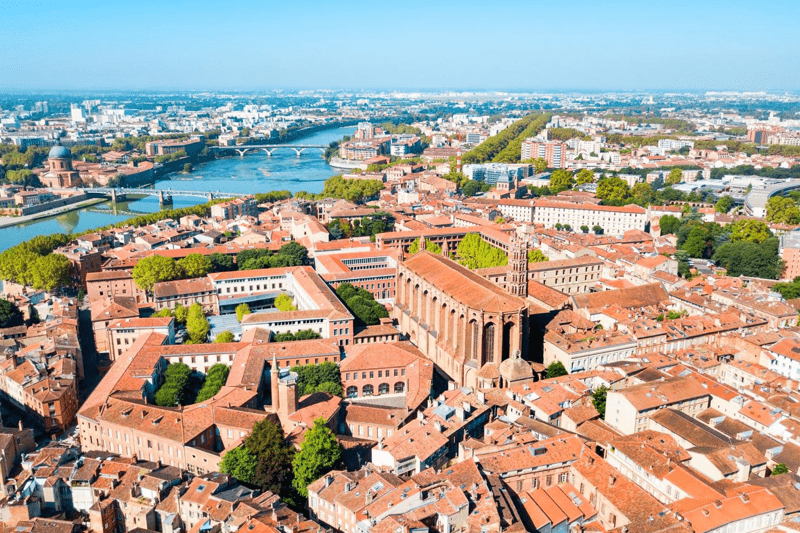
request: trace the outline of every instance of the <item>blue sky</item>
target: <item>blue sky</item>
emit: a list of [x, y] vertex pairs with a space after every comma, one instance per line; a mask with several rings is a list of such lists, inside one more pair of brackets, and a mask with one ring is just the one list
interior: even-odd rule
[[76, 0], [67, 2], [0, 2], [0, 49], [4, 51], [0, 75], [0, 89], [108, 89], [265, 90], [274, 88], [572, 90], [703, 90], [710, 89], [800, 91], [800, 45], [796, 37], [800, 1], [675, 0], [671, 2], [625, 1], [436, 1], [249, 1], [229, 0], [98, 2]]

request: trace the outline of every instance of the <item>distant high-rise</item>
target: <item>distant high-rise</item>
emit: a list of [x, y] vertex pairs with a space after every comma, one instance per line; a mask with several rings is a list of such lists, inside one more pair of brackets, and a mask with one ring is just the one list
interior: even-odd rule
[[566, 155], [567, 143], [556, 141], [548, 141], [542, 142], [532, 138], [524, 140], [521, 147], [521, 161], [531, 160], [540, 158], [546, 160], [548, 168], [565, 168], [566, 164]]

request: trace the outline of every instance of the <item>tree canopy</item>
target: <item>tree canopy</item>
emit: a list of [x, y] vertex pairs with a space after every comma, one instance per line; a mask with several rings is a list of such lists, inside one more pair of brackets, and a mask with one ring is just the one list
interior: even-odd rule
[[295, 456], [293, 460], [294, 479], [293, 486], [303, 497], [307, 497], [308, 493], [307, 488], [309, 484], [318, 479], [330, 471], [341, 466], [343, 451], [336, 438], [326, 424], [324, 419], [320, 418], [314, 421], [314, 425], [307, 431], [299, 451]]
[[212, 263], [209, 257], [196, 253], [192, 253], [177, 261], [177, 265], [183, 272], [183, 277], [190, 278], [195, 278], [204, 276], [212, 271]]
[[195, 303], [189, 307], [188, 314], [186, 321], [186, 326], [187, 332], [189, 339], [185, 342], [188, 344], [201, 344], [206, 342], [210, 329], [210, 325], [204, 314], [202, 306], [198, 303]]
[[483, 240], [479, 233], [470, 233], [464, 237], [457, 247], [458, 262], [470, 269], [484, 268], [507, 265], [508, 261], [508, 257], [506, 253]]
[[274, 302], [274, 306], [279, 310], [283, 312], [296, 311], [297, 309], [293, 302], [292, 298], [289, 294], [283, 293], [275, 298]]
[[[430, 252], [437, 254], [441, 254], [442, 250], [441, 246], [437, 245], [437, 244], [430, 240], [425, 240], [425, 249]], [[419, 250], [419, 240], [415, 240], [410, 246], [409, 244], [408, 254], [412, 255], [416, 254]]]
[[570, 189], [575, 185], [575, 180], [572, 173], [564, 169], [560, 169], [553, 172], [550, 178], [550, 183], [549, 188], [553, 195], [554, 194]]
[[607, 396], [608, 388], [604, 385], [592, 391], [592, 404], [597, 410], [601, 417], [601, 418], [605, 419]]
[[226, 330], [219, 333], [216, 337], [214, 343], [229, 343], [234, 342], [235, 338], [234, 334], [230, 331]]
[[22, 312], [19, 309], [13, 302], [5, 299], [0, 299], [0, 328], [5, 328], [23, 325], [24, 319]]
[[568, 374], [568, 372], [564, 366], [560, 361], [554, 361], [546, 367], [546, 378], [548, 379], [563, 376]]
[[365, 325], [371, 325], [378, 324], [381, 318], [388, 318], [388, 312], [384, 306], [375, 300], [370, 292], [362, 288], [356, 288], [351, 284], [346, 282], [339, 285], [336, 290], [337, 295], [355, 316], [357, 320]]
[[767, 221], [775, 223], [781, 223], [794, 225], [800, 223], [800, 208], [792, 198], [776, 196], [768, 200], [766, 208], [766, 215]]
[[341, 377], [338, 364], [331, 362], [324, 362], [316, 364], [295, 366], [290, 369], [298, 375], [298, 395], [302, 396], [316, 392], [329, 392], [335, 395], [341, 396], [342, 392]]
[[621, 203], [628, 199], [630, 195], [630, 189], [625, 181], [618, 177], [603, 178], [598, 182], [596, 195], [604, 201], [604, 203]]
[[138, 287], [151, 293], [154, 285], [159, 282], [176, 280], [183, 277], [183, 272], [181, 268], [174, 259], [158, 255], [150, 255], [139, 260], [132, 270], [132, 276]]

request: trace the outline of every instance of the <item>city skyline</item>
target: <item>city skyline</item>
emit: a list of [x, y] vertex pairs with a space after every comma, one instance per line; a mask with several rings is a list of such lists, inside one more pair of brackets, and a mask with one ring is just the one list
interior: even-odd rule
[[667, 9], [624, 1], [607, 4], [576, 2], [568, 10], [557, 4], [537, 2], [507, 2], [490, 6], [473, 3], [408, 3], [388, 6], [354, 2], [338, 5], [313, 2], [301, 5], [228, 3], [223, 6], [176, 4], [163, 5], [148, 1], [130, 5], [112, 5], [84, 1], [68, 5], [10, 4], [0, 28], [8, 39], [5, 76], [0, 76], [0, 90], [251, 90], [320, 88], [357, 90], [658, 91], [728, 90], [794, 92], [800, 89], [797, 53], [784, 37], [792, 34], [791, 22], [800, 12], [800, 5], [775, 1], [767, 6], [741, 2], [674, 3]]

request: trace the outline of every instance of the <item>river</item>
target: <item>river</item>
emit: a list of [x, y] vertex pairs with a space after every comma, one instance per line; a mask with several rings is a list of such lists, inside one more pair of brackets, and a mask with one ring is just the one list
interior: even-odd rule
[[[213, 191], [243, 193], [257, 193], [278, 190], [321, 192], [324, 180], [342, 171], [332, 168], [322, 157], [319, 149], [307, 149], [298, 157], [292, 149], [276, 149], [270, 158], [263, 151], [253, 151], [242, 157], [238, 155], [215, 160], [198, 165], [190, 174], [172, 174], [170, 179], [157, 182], [155, 188], [160, 189]], [[54, 233], [76, 233], [122, 221], [136, 214], [151, 213], [159, 210], [159, 203], [156, 197], [147, 196], [141, 199], [118, 203], [115, 207], [109, 202], [47, 218], [0, 229], [0, 251], [4, 250], [38, 235], [46, 235]], [[292, 142], [299, 144], [326, 145], [347, 135], [353, 135], [353, 126], [322, 131]], [[173, 196], [173, 207], [178, 208], [191, 206], [206, 201], [200, 198]]]

